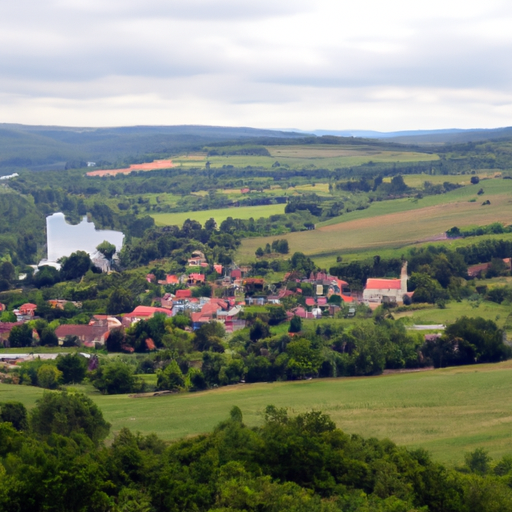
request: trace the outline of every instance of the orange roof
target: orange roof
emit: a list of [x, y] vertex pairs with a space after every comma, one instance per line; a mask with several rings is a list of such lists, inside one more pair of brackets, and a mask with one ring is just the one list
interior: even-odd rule
[[169, 284], [178, 284], [179, 282], [178, 277], [175, 275], [167, 275], [166, 278], [166, 283]]
[[365, 289], [397, 289], [397, 290], [401, 289], [401, 279], [392, 279], [368, 278]]
[[175, 294], [176, 298], [190, 298], [192, 295], [192, 291], [189, 289], [185, 289], [187, 290], [177, 290]]
[[189, 278], [194, 280], [197, 281], [204, 281], [205, 277], [205, 275], [204, 274], [196, 273], [191, 273], [189, 276]]
[[170, 311], [164, 308], [144, 306], [138, 306], [130, 313], [125, 315], [125, 317], [150, 317], [157, 313], [163, 313], [169, 315]]

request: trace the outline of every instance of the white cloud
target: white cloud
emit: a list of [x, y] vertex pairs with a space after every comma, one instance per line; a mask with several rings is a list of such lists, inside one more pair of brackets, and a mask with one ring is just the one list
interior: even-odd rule
[[419, 0], [413, 4], [404, 0], [315, 1], [263, 0], [247, 4], [236, 0], [108, 0], [20, 0], [0, 5], [0, 121], [41, 124], [94, 125], [101, 126], [131, 124], [202, 124], [344, 129], [399, 129], [461, 127], [486, 127], [510, 125], [512, 72], [506, 62], [512, 50], [512, 5], [503, 1]]

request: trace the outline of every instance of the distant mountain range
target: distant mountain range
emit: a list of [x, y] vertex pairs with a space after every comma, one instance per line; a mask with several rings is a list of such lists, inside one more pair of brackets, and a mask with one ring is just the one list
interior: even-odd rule
[[433, 144], [464, 143], [472, 141], [479, 141], [512, 137], [512, 127], [503, 127], [505, 128], [485, 129], [450, 129], [428, 130], [419, 130], [388, 132], [382, 132], [367, 130], [313, 130], [307, 133], [312, 133], [318, 136], [331, 135], [345, 137], [358, 137], [374, 139], [385, 139], [389, 141], [411, 144]]

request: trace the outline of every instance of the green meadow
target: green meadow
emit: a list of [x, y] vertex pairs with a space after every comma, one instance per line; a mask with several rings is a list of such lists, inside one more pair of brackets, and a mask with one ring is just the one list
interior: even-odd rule
[[337, 168], [344, 168], [366, 164], [370, 162], [378, 163], [421, 162], [439, 160], [439, 155], [431, 153], [414, 151], [381, 150], [371, 146], [345, 146], [338, 148], [328, 145], [298, 145], [294, 146], [270, 146], [266, 147], [271, 156], [247, 155], [230, 155], [208, 156], [204, 153], [183, 155], [173, 158], [173, 165], [185, 168], [204, 167], [207, 160], [212, 168], [220, 168], [231, 165], [237, 168], [252, 167], [258, 167], [270, 170], [277, 160], [281, 166], [287, 166], [294, 169], [309, 168], [319, 168], [333, 170]]
[[155, 213], [150, 215], [155, 219], [155, 224], [160, 226], [171, 225], [181, 225], [188, 219], [199, 221], [202, 225], [211, 218], [214, 218], [218, 225], [229, 217], [243, 219], [267, 217], [277, 214], [284, 214], [285, 204], [274, 204], [272, 205], [252, 206], [218, 209], [195, 211], [191, 212], [169, 213]]
[[[291, 233], [281, 236], [289, 241], [290, 252], [300, 251], [326, 266], [334, 263], [337, 255], [370, 252], [379, 255], [381, 251], [399, 249], [429, 241], [454, 226], [463, 227], [474, 225], [484, 225], [499, 221], [509, 225], [512, 214], [512, 180], [490, 179], [483, 180], [477, 185], [469, 185], [444, 194], [428, 196], [421, 198], [408, 198], [374, 202], [367, 209], [354, 211], [318, 224], [315, 230]], [[250, 261], [255, 259], [255, 250], [269, 242], [272, 238], [260, 237], [243, 240], [239, 253], [240, 261]], [[483, 195], [476, 195], [481, 188], [485, 191]], [[489, 205], [481, 205], [486, 200], [491, 201]]]
[[[494, 458], [512, 453], [512, 361], [504, 363], [387, 375], [377, 377], [326, 379], [283, 383], [238, 385], [205, 392], [142, 398], [132, 398], [127, 395], [104, 396], [90, 390], [90, 395], [99, 406], [115, 432], [124, 427], [147, 434], [154, 432], [168, 441], [209, 431], [220, 421], [227, 417], [232, 406], [237, 405], [242, 409], [247, 425], [261, 424], [263, 409], [269, 404], [287, 408], [292, 415], [314, 409], [328, 413], [340, 428], [349, 433], [390, 439], [399, 444], [414, 448], [421, 447], [430, 451], [435, 459], [450, 464], [461, 463], [465, 452], [484, 447]], [[0, 389], [0, 401], [19, 400], [30, 408], [44, 391], [39, 388], [1, 384]]]

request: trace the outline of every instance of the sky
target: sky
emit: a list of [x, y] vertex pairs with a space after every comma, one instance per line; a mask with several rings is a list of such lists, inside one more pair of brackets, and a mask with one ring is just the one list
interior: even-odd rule
[[234, 0], [7, 0], [0, 2], [0, 122], [68, 126], [105, 126], [194, 124], [282, 129], [369, 130], [386, 131], [455, 128], [492, 128], [512, 125], [512, 2], [503, 0], [406, 0], [259, 0], [252, 2]]

